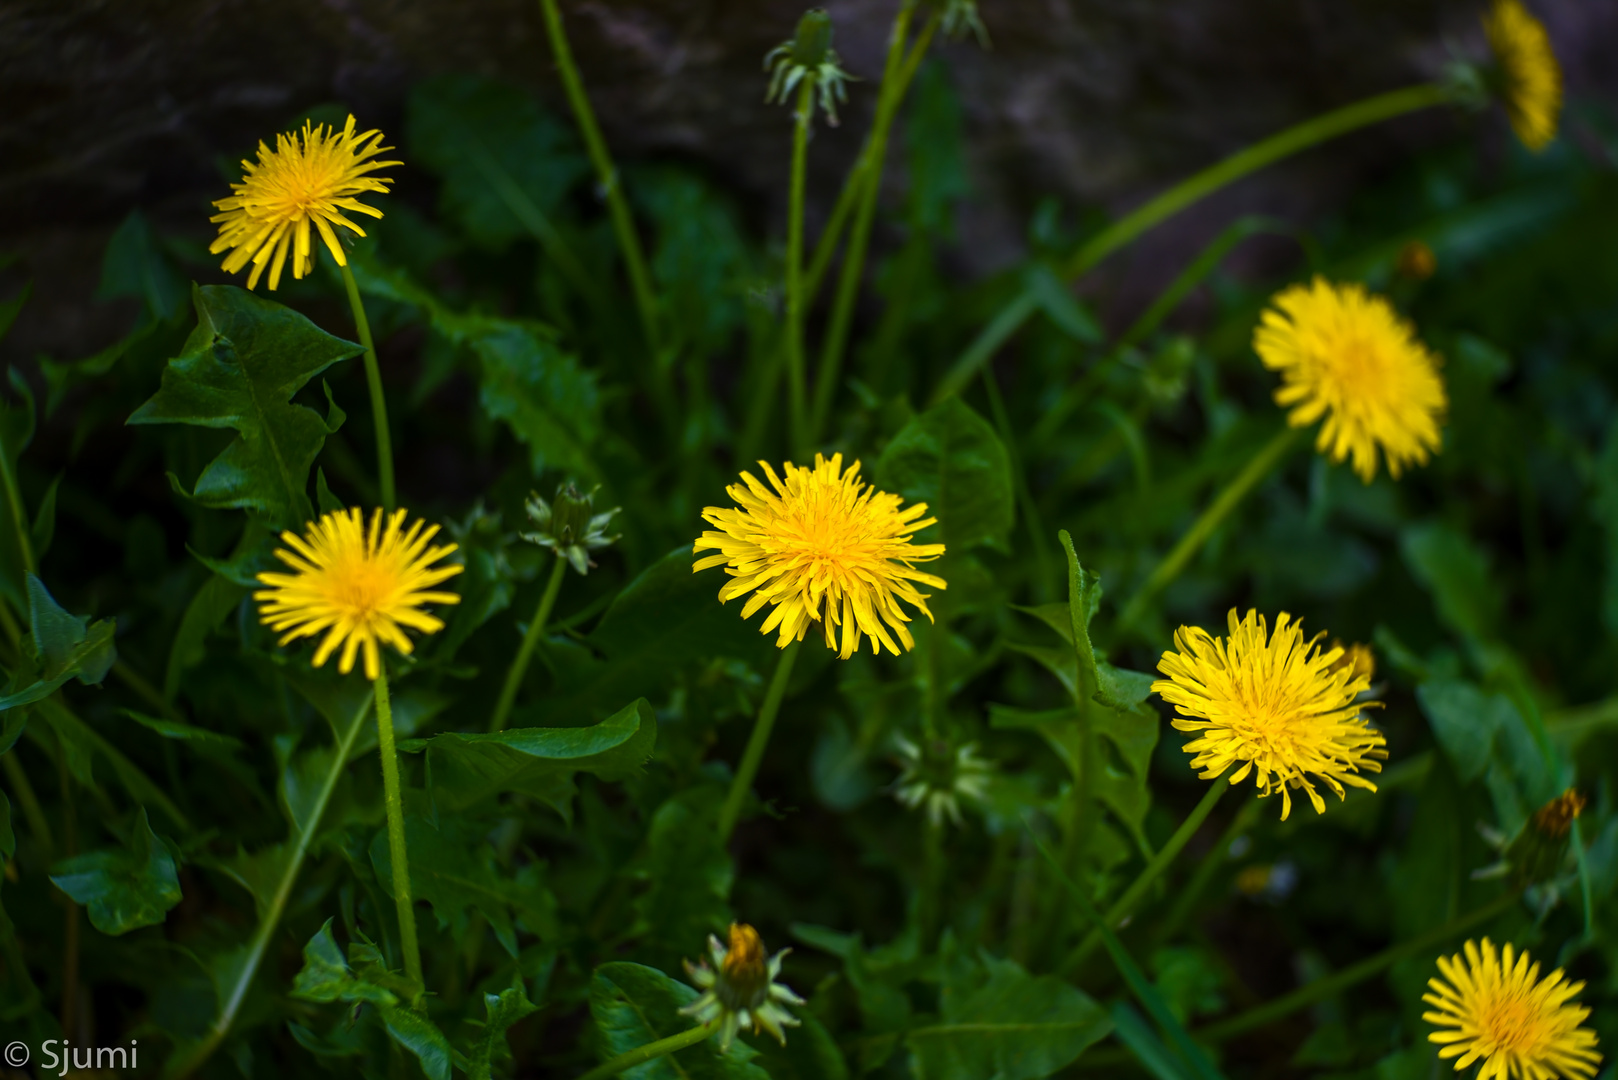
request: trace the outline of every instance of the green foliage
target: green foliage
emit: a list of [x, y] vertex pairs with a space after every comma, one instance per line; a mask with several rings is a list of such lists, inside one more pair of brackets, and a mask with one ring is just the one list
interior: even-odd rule
[[144, 808], [136, 814], [127, 845], [121, 849], [97, 851], [66, 859], [52, 866], [51, 881], [76, 902], [86, 907], [91, 924], [104, 934], [121, 935], [137, 928], [162, 924], [168, 911], [180, 903], [182, 896], [175, 860], [165, 843], [151, 829]]
[[[386, 647], [422, 977], [416, 981], [396, 908], [373, 687], [357, 672], [311, 667], [315, 643], [283, 644], [260, 620], [258, 576], [314, 514], [380, 502], [369, 388], [327, 254], [277, 293], [244, 292], [202, 255], [200, 219], [133, 212], [109, 234], [95, 303], [120, 304], [129, 331], [88, 356], [21, 356], [14, 348], [0, 405], [0, 1015], [38, 1044], [72, 1010], [72, 1039], [113, 1046], [138, 1034], [148, 1064], [180, 1079], [269, 1073], [499, 1080], [580, 1075], [622, 1053], [692, 1031], [686, 963], [734, 921], [757, 927], [765, 956], [737, 958], [732, 978], [778, 960], [775, 980], [807, 998], [783, 1044], [743, 1024], [728, 1052], [707, 1039], [621, 1074], [632, 1078], [1025, 1078], [1144, 1070], [1159, 1080], [1315, 1072], [1342, 1080], [1426, 1079], [1438, 1063], [1420, 1000], [1438, 954], [1472, 936], [1512, 942], [1584, 983], [1579, 997], [1605, 1046], [1618, 1039], [1618, 180], [1610, 108], [1590, 101], [1567, 123], [1577, 133], [1531, 159], [1460, 135], [1394, 163], [1331, 211], [1203, 223], [1074, 286], [1076, 252], [1118, 234], [1098, 209], [1039, 204], [1029, 222], [1027, 252], [971, 281], [981, 222], [956, 226], [985, 158], [967, 143], [965, 96], [950, 53], [902, 69], [916, 76], [899, 107], [869, 249], [823, 440], [792, 446], [781, 244], [765, 209], [667, 153], [619, 162], [531, 90], [455, 73], [412, 86], [398, 145], [398, 188], [349, 261], [376, 339], [403, 506], [444, 530], [461, 603], [432, 605], [408, 656]], [[787, 680], [766, 605], [719, 603], [730, 573], [698, 571], [692, 544], [762, 458], [777, 468], [840, 452], [864, 479], [938, 518], [915, 538], [946, 550], [914, 650], [841, 660], [811, 624]], [[1370, 719], [1387, 736], [1377, 791], [1353, 789], [1318, 817], [1305, 800], [1255, 802], [1248, 776], [1214, 804], [1150, 691], [1182, 625], [1222, 633], [1229, 610], [1302, 618], [1322, 644], [1374, 644]], [[1366, 482], [1313, 449], [1312, 427], [1208, 533], [1161, 593], [1142, 593], [1156, 566], [1283, 425], [1253, 327], [1278, 288], [1313, 275], [1366, 283], [1445, 359], [1443, 447], [1426, 465]], [[547, 592], [551, 554], [523, 537], [526, 500], [571, 482], [621, 511], [587, 574]], [[803, 352], [812, 386], [848, 234], [826, 237]], [[810, 205], [830, 212], [834, 141], [851, 157], [861, 132], [815, 130]], [[1569, 787], [1588, 798], [1576, 831], [1545, 841], [1534, 814]], [[1, 260], [0, 332], [37, 316], [29, 285]], [[756, 774], [742, 775], [753, 724], [774, 687], [780, 707]], [[962, 820], [934, 826], [893, 797], [948, 795]], [[844, 213], [811, 214], [806, 254], [828, 220], [841, 230], [858, 214], [868, 157]], [[807, 521], [772, 543], [811, 556], [830, 534]], [[1413, 238], [1437, 261], [1430, 278], [1400, 272], [1400, 252]], [[747, 814], [723, 841], [716, 830], [732, 786]], [[973, 341], [987, 341], [957, 392], [942, 394]], [[491, 724], [510, 671], [516, 706]]]
[[229, 285], [196, 288], [194, 298], [198, 322], [181, 355], [169, 361], [159, 390], [128, 418], [130, 424], [176, 423], [235, 430], [239, 435], [201, 471], [188, 495], [205, 507], [256, 509], [278, 526], [295, 527], [313, 516], [308, 495], [308, 474], [327, 437], [341, 426], [345, 415], [328, 393], [327, 417], [291, 400], [310, 380], [338, 362], [359, 354], [360, 347], [324, 332], [297, 312]]

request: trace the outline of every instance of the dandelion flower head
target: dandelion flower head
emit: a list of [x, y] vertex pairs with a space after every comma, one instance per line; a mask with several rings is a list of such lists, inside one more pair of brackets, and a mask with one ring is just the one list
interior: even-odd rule
[[1346, 785], [1377, 790], [1359, 771], [1379, 772], [1386, 757], [1385, 737], [1362, 717], [1359, 710], [1378, 703], [1355, 701], [1369, 686], [1368, 674], [1337, 662], [1344, 656], [1341, 647], [1319, 652], [1320, 635], [1305, 641], [1301, 625], [1282, 612], [1271, 636], [1265, 619], [1251, 609], [1241, 620], [1234, 608], [1228, 614], [1229, 638], [1217, 638], [1200, 628], [1183, 626], [1174, 633], [1175, 650], [1163, 654], [1152, 690], [1177, 708], [1173, 728], [1200, 735], [1184, 747], [1203, 780], [1215, 779], [1234, 766], [1233, 785], [1253, 773], [1260, 796], [1281, 792], [1283, 821], [1291, 811], [1290, 790], [1303, 789], [1317, 813], [1324, 813], [1324, 801], [1314, 785], [1321, 782], [1342, 800]]
[[1528, 149], [1539, 152], [1555, 137], [1562, 100], [1562, 73], [1543, 23], [1528, 12], [1520, 0], [1497, 0], [1483, 22], [1488, 39], [1499, 65], [1499, 75], [1505, 107], [1514, 132]]
[[346, 256], [334, 226], [341, 226], [362, 237], [366, 234], [344, 211], [382, 218], [382, 212], [357, 200], [365, 192], [386, 193], [391, 180], [368, 174], [402, 162], [369, 160], [392, 148], [381, 146], [382, 134], [377, 129], [358, 134], [351, 114], [340, 132], [306, 121], [301, 132], [279, 134], [274, 152], [260, 141], [257, 163], [243, 160], [243, 182], [230, 185], [234, 194], [213, 204], [220, 212], [209, 219], [220, 226], [220, 234], [208, 249], [214, 254], [229, 251], [222, 268], [233, 274], [252, 262], [247, 288], [254, 289], [266, 267], [270, 268], [269, 289], [276, 290], [289, 253], [294, 277], [300, 279], [313, 271], [312, 225], [339, 266], [347, 266]]
[[1265, 367], [1281, 372], [1282, 386], [1274, 393], [1277, 404], [1289, 408], [1288, 423], [1298, 428], [1324, 418], [1315, 447], [1339, 463], [1351, 457], [1354, 471], [1367, 483], [1375, 476], [1379, 448], [1394, 479], [1410, 464], [1424, 464], [1440, 445], [1439, 427], [1448, 403], [1436, 359], [1416, 337], [1413, 329], [1384, 298], [1370, 294], [1359, 284], [1334, 285], [1317, 276], [1311, 284], [1290, 286], [1274, 297], [1255, 331], [1253, 345]]
[[935, 559], [945, 552], [944, 544], [915, 544], [913, 534], [937, 521], [926, 516], [925, 502], [900, 509], [901, 496], [879, 491], [859, 479], [859, 461], [844, 470], [840, 453], [828, 460], [817, 453], [813, 469], [786, 463], [783, 478], [768, 463], [760, 462], [768, 485], [746, 472], [727, 491], [737, 508], [706, 507], [702, 517], [717, 529], [707, 531], [694, 543], [694, 552], [718, 551], [695, 562], [694, 571], [723, 565], [732, 579], [719, 592], [721, 602], [752, 592], [741, 614], [747, 619], [766, 604], [775, 605], [760, 629], [765, 634], [778, 631], [778, 647], [803, 638], [811, 622], [819, 622], [827, 645], [846, 659], [858, 650], [863, 636], [870, 636], [873, 652], [909, 650], [915, 644], [900, 600], [933, 618], [915, 582], [943, 589], [946, 581], [916, 569], [914, 564]]
[[689, 978], [704, 993], [679, 1011], [705, 1024], [722, 1017], [721, 1046], [727, 1050], [740, 1027], [748, 1027], [756, 1034], [762, 1027], [784, 1045], [786, 1027], [801, 1024], [784, 1006], [806, 1003], [787, 986], [776, 981], [784, 958], [792, 950], [786, 948], [768, 958], [760, 934], [751, 925], [731, 923], [728, 933], [728, 947], [710, 934], [709, 945], [713, 966], [704, 961], [694, 966], [687, 960], [684, 965]]
[[1516, 953], [1509, 942], [1500, 953], [1487, 937], [1481, 943], [1466, 941], [1463, 954], [1436, 960], [1442, 978], [1432, 978], [1423, 1000], [1434, 1008], [1422, 1018], [1440, 1029], [1428, 1035], [1430, 1041], [1441, 1044], [1440, 1059], [1457, 1058], [1455, 1069], [1460, 1072], [1482, 1059], [1478, 1080], [1581, 1080], [1594, 1076], [1600, 1063], [1595, 1032], [1580, 1026], [1591, 1011], [1570, 1001], [1585, 984], [1566, 982], [1561, 968], [1540, 981], [1539, 967], [1526, 952]]
[[280, 539], [289, 547], [275, 553], [294, 573], [264, 572], [257, 579], [268, 587], [253, 594], [261, 606], [261, 621], [282, 635], [280, 645], [302, 637], [324, 634], [312, 661], [317, 668], [341, 645], [340, 673], [351, 672], [357, 652], [363, 648], [366, 677], [375, 680], [380, 672], [379, 641], [408, 656], [414, 647], [404, 628], [431, 634], [444, 628], [443, 621], [421, 609], [426, 604], [459, 603], [458, 595], [433, 588], [464, 569], [455, 563], [434, 567], [434, 563], [457, 549], [455, 544], [428, 547], [439, 527], [418, 519], [405, 531], [406, 510], [401, 509], [385, 518], [381, 508], [373, 512], [368, 528], [358, 507], [326, 514], [308, 525], [305, 537], [285, 531]]

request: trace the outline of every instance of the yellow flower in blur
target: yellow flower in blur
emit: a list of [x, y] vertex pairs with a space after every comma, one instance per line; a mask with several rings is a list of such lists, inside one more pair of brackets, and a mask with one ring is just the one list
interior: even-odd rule
[[1370, 294], [1359, 284], [1334, 285], [1318, 277], [1308, 285], [1292, 285], [1275, 296], [1255, 331], [1253, 345], [1265, 367], [1281, 372], [1282, 386], [1274, 393], [1277, 404], [1289, 408], [1288, 423], [1297, 428], [1324, 418], [1315, 447], [1339, 463], [1351, 457], [1353, 470], [1367, 483], [1374, 477], [1379, 449], [1394, 479], [1410, 464], [1424, 464], [1440, 445], [1439, 427], [1448, 404], [1436, 357], [1423, 346], [1410, 326], [1384, 298]]
[[1482, 1059], [1478, 1080], [1578, 1080], [1594, 1076], [1600, 1063], [1595, 1032], [1580, 1026], [1591, 1011], [1570, 1001], [1585, 985], [1565, 982], [1561, 968], [1540, 981], [1538, 965], [1524, 952], [1514, 955], [1513, 945], [1506, 943], [1502, 956], [1486, 936], [1481, 943], [1466, 941], [1463, 956], [1439, 957], [1436, 963], [1444, 979], [1429, 979], [1430, 992], [1422, 998], [1435, 1009], [1422, 1017], [1439, 1028], [1428, 1039], [1443, 1046], [1438, 1052], [1441, 1059], [1456, 1057], [1455, 1071], [1463, 1070]]
[[431, 565], [457, 549], [455, 544], [427, 547], [439, 527], [418, 519], [407, 531], [401, 530], [408, 512], [400, 509], [385, 519], [381, 508], [373, 512], [368, 530], [358, 508], [333, 512], [308, 525], [306, 537], [285, 531], [280, 539], [292, 549], [275, 552], [295, 573], [264, 572], [257, 579], [269, 587], [253, 594], [261, 606], [261, 621], [282, 635], [278, 644], [325, 633], [312, 661], [317, 668], [341, 645], [340, 673], [351, 672], [357, 651], [363, 647], [366, 677], [375, 681], [380, 673], [379, 640], [409, 656], [414, 646], [402, 627], [433, 634], [444, 627], [444, 622], [422, 610], [422, 604], [458, 604], [459, 596], [432, 588], [464, 570], [459, 564]]
[[348, 263], [334, 226], [341, 226], [362, 237], [365, 231], [345, 214], [344, 210], [382, 218], [382, 212], [359, 201], [355, 196], [367, 192], [386, 193], [391, 180], [367, 175], [373, 171], [402, 162], [368, 160], [391, 148], [381, 146], [382, 135], [378, 129], [356, 134], [354, 117], [350, 115], [341, 132], [307, 122], [300, 133], [279, 134], [274, 152], [260, 141], [257, 163], [243, 160], [243, 182], [230, 185], [234, 194], [213, 204], [221, 212], [209, 219], [220, 226], [220, 235], [208, 248], [213, 255], [230, 250], [222, 269], [236, 274], [251, 261], [253, 266], [247, 285], [253, 290], [266, 266], [270, 269], [269, 289], [276, 290], [288, 255], [292, 256], [294, 277], [298, 279], [313, 271], [312, 225], [340, 267]]
[[1379, 703], [1355, 701], [1369, 687], [1369, 675], [1337, 663], [1344, 656], [1340, 647], [1321, 653], [1316, 646], [1322, 634], [1305, 642], [1300, 624], [1280, 613], [1273, 636], [1268, 635], [1266, 621], [1251, 609], [1241, 620], [1234, 608], [1228, 614], [1229, 638], [1216, 638], [1200, 628], [1183, 626], [1174, 633], [1175, 651], [1163, 653], [1158, 669], [1166, 678], [1153, 682], [1151, 689], [1177, 708], [1173, 728], [1201, 734], [1184, 747], [1203, 780], [1213, 780], [1240, 763], [1230, 782], [1235, 785], [1253, 773], [1260, 797], [1279, 791], [1283, 799], [1282, 820], [1290, 816], [1290, 789], [1304, 789], [1317, 813], [1324, 813], [1324, 802], [1313, 786], [1317, 780], [1343, 799], [1345, 784], [1375, 791], [1375, 784], [1358, 774], [1360, 770], [1378, 772], [1387, 756], [1384, 736], [1361, 717], [1360, 709]]
[[1555, 137], [1562, 100], [1562, 76], [1560, 67], [1543, 24], [1526, 10], [1520, 0], [1497, 0], [1483, 22], [1488, 39], [1498, 63], [1503, 103], [1513, 129], [1522, 143], [1533, 152], [1541, 151]]
[[944, 579], [916, 570], [914, 564], [942, 556], [944, 544], [913, 544], [913, 535], [937, 520], [925, 517], [926, 503], [915, 503], [901, 511], [901, 496], [878, 491], [859, 479], [859, 461], [843, 470], [841, 453], [828, 460], [817, 453], [814, 469], [786, 463], [782, 479], [769, 464], [761, 461], [768, 487], [746, 471], [727, 492], [740, 508], [706, 507], [702, 517], [718, 529], [706, 531], [694, 544], [694, 552], [719, 551], [696, 562], [694, 571], [724, 565], [732, 579], [719, 592], [721, 602], [753, 592], [741, 614], [746, 619], [767, 604], [775, 605], [760, 632], [778, 631], [778, 648], [803, 638], [811, 622], [819, 622], [827, 645], [845, 659], [857, 652], [864, 634], [869, 636], [874, 654], [884, 646], [896, 654], [915, 645], [901, 600], [933, 619], [913, 581], [945, 589]]

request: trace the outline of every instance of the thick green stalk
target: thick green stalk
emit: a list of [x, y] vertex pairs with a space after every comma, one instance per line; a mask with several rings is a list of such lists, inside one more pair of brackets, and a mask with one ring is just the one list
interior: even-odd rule
[[801, 641], [792, 641], [782, 650], [739, 766], [718, 818], [718, 830], [721, 843], [728, 842], [760, 764], [788, 684], [795, 659], [801, 645]]
[[392, 889], [396, 904], [406, 976], [419, 987], [425, 987], [412, 896], [401, 787], [386, 670], [383, 664], [374, 683], [376, 713], [391, 863]]
[[605, 1080], [629, 1069], [679, 1050], [701, 1043], [718, 1031], [723, 1021], [722, 1017], [717, 1017], [705, 1024], [626, 1052], [590, 1070], [582, 1076], [579, 1080]]
[[[1312, 146], [1369, 125], [1453, 100], [1448, 90], [1437, 84], [1423, 84], [1373, 97], [1311, 119], [1250, 146], [1196, 174], [1133, 211], [1083, 245], [1062, 268], [1067, 278], [1076, 279], [1114, 252], [1158, 224], [1236, 180]], [[960, 392], [997, 350], [1039, 307], [1026, 291], [1011, 301], [959, 358], [934, 391], [932, 404]]]
[[[1171, 864], [1198, 829], [1229, 786], [1228, 778], [1220, 777], [1212, 783], [1203, 797], [1164, 846], [1151, 860], [1132, 883], [1105, 914], [1105, 923], [1110, 927], [1118, 927], [1124, 918], [1131, 914], [1143, 895]], [[1102, 942], [1100, 930], [1093, 928], [1067, 958], [1061, 969], [1064, 974], [1074, 972]]]
[[802, 272], [803, 223], [806, 182], [807, 146], [813, 111], [813, 81], [805, 78], [798, 93], [790, 177], [787, 245], [785, 273], [786, 337], [786, 363], [788, 375], [790, 436], [793, 453], [802, 461], [809, 453], [809, 438], [804, 343], [804, 314]]
[[608, 205], [610, 216], [631, 283], [646, 340], [651, 352], [654, 370], [663, 373], [657, 303], [641, 244], [617, 172], [579, 75], [555, 0], [539, 0], [558, 72]]
[[260, 966], [283, 913], [330, 799], [342, 775], [364, 721], [372, 706], [372, 696], [368, 694], [356, 710], [338, 744], [330, 766], [312, 805], [303, 829], [298, 833], [283, 868], [281, 878], [248, 946], [248, 950], [220, 1004], [219, 1012], [202, 1041], [167, 1064], [163, 1074], [170, 1080], [179, 1080], [195, 1071], [209, 1058], [228, 1034]]
[[[903, 0], [893, 23], [876, 112], [868, 142], [865, 169], [857, 210], [840, 271], [838, 287], [817, 373], [809, 432], [811, 441], [818, 441], [825, 427], [847, 344], [880, 190], [889, 134], [903, 91], [898, 78], [905, 56], [906, 41], [915, 0]], [[917, 48], [924, 52], [939, 22], [935, 13], [918, 36]]]
[[494, 734], [504, 729], [534, 651], [541, 637], [557, 597], [567, 565], [566, 559], [558, 556], [535, 614], [526, 631], [519, 649], [509, 669], [499, 698], [489, 724], [489, 731]]
[[923, 874], [922, 889], [918, 905], [923, 951], [929, 954], [936, 949], [942, 928], [944, 871], [945, 865], [944, 842], [945, 822], [923, 821]]
[[1152, 572], [1146, 581], [1125, 607], [1119, 619], [1117, 633], [1121, 635], [1136, 624], [1148, 606], [1166, 586], [1176, 578], [1213, 532], [1257, 484], [1269, 475], [1295, 444], [1300, 429], [1289, 427], [1285, 428], [1260, 450], [1220, 493]]
[[364, 363], [376, 436], [379, 484], [384, 509], [390, 513], [396, 508], [396, 500], [391, 435], [379, 366], [367, 317], [357, 285], [350, 267], [345, 263], [340, 268], [361, 343], [364, 348]]

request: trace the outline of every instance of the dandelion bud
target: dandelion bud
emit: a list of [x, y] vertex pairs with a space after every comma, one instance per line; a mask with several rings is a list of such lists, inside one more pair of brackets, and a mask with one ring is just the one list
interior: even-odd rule
[[784, 1026], [798, 1026], [801, 1022], [782, 1006], [806, 1004], [788, 987], [776, 981], [784, 958], [791, 950], [785, 949], [768, 958], [761, 937], [751, 925], [732, 922], [728, 932], [728, 947], [710, 934], [709, 951], [714, 965], [702, 960], [699, 964], [683, 963], [689, 978], [704, 993], [680, 1012], [705, 1024], [721, 1018], [721, 1049], [728, 1049], [740, 1027], [747, 1026], [756, 1034], [762, 1027], [785, 1045]]
[[836, 62], [835, 54], [832, 50], [833, 29], [830, 17], [823, 9], [812, 9], [802, 15], [791, 43], [792, 53], [792, 62], [806, 68], [817, 68], [829, 58]]
[[1400, 276], [1410, 280], [1423, 281], [1432, 277], [1437, 268], [1436, 257], [1430, 246], [1419, 240], [1412, 240], [1403, 245], [1396, 260], [1396, 271]]
[[793, 92], [807, 81], [831, 125], [837, 126], [836, 103], [847, 100], [845, 84], [851, 77], [840, 68], [840, 60], [832, 47], [833, 29], [829, 15], [823, 10], [811, 9], [801, 18], [794, 37], [771, 50], [765, 57], [764, 69], [772, 74], [765, 100], [785, 103]]
[[605, 530], [620, 508], [614, 508], [601, 514], [593, 514], [593, 500], [596, 489], [582, 495], [572, 483], [565, 483], [558, 488], [554, 503], [549, 503], [536, 493], [531, 494], [525, 508], [538, 530], [521, 534], [523, 538], [554, 551], [559, 558], [565, 558], [581, 576], [596, 565], [589, 557], [589, 552], [609, 546], [618, 539], [618, 535], [605, 536]]
[[992, 764], [976, 755], [976, 744], [968, 743], [958, 746], [943, 738], [928, 738], [921, 745], [899, 736], [895, 741], [902, 770], [893, 787], [894, 796], [909, 809], [925, 806], [930, 823], [940, 825], [946, 816], [955, 824], [962, 824], [960, 805], [961, 798], [982, 801], [985, 797], [987, 783], [992, 773]]
[[948, 38], [964, 38], [969, 32], [983, 48], [990, 48], [989, 36], [979, 16], [975, 0], [928, 0], [929, 5], [939, 10], [939, 27]]
[[1585, 805], [1585, 799], [1574, 790], [1569, 789], [1537, 810], [1526, 825], [1510, 843], [1504, 853], [1504, 861], [1509, 867], [1513, 878], [1523, 887], [1549, 882], [1560, 873], [1566, 860], [1572, 823]]

